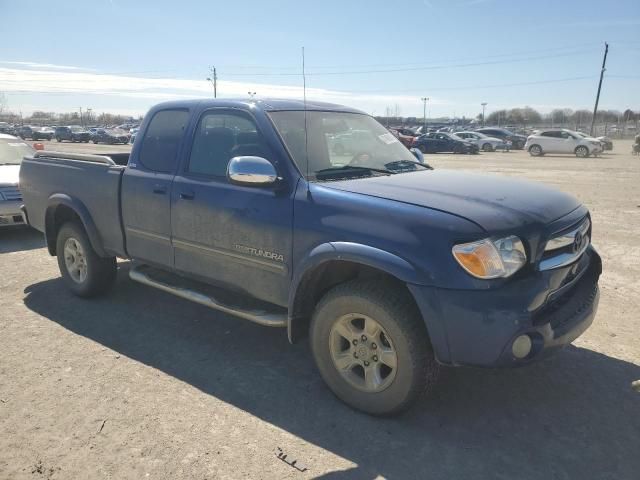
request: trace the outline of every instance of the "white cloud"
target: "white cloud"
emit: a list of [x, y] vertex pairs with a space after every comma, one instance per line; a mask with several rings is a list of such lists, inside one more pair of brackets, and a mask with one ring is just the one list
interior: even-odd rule
[[[7, 94], [24, 97], [31, 95], [47, 98], [51, 105], [56, 104], [55, 97], [62, 95], [85, 95], [111, 98], [112, 111], [119, 111], [123, 108], [131, 109], [128, 99], [134, 98], [140, 100], [144, 106], [140, 112], [157, 102], [174, 99], [193, 98], [210, 98], [212, 94], [211, 84], [204, 80], [168, 78], [150, 78], [127, 75], [104, 74], [75, 67], [55, 65], [37, 64], [33, 62], [12, 62], [16, 67], [0, 67], [0, 90]], [[378, 114], [383, 114], [386, 107], [398, 107], [403, 115], [418, 115], [421, 110], [421, 103], [418, 96], [359, 93], [316, 88], [307, 88], [307, 99], [345, 104]], [[246, 97], [248, 91], [256, 91], [258, 97], [293, 98], [303, 98], [303, 90], [301, 85], [286, 85], [220, 80], [218, 84], [218, 92], [220, 97]], [[431, 106], [446, 105], [443, 100], [431, 98]], [[38, 108], [54, 109], [58, 107], [44, 105]]]
[[16, 65], [21, 67], [32, 68], [45, 68], [55, 70], [65, 70], [88, 71], [93, 71], [93, 69], [90, 69], [72, 66], [60, 65], [45, 63], [32, 62], [22, 61], [4, 61], [0, 60], [0, 64], [11, 65]]

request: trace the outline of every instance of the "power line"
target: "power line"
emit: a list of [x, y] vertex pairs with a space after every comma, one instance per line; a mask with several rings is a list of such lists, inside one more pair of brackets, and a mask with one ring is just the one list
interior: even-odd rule
[[522, 86], [557, 83], [585, 80], [591, 80], [598, 77], [593, 76], [588, 76], [574, 77], [536, 81], [511, 83], [483, 85], [475, 85], [452, 87], [423, 87], [412, 89], [403, 89], [399, 90], [395, 89], [367, 90], [358, 89], [358, 93], [385, 93], [389, 92], [404, 93], [418, 92], [424, 90], [468, 90], [490, 88], [500, 88]]
[[[350, 75], [403, 72], [433, 70], [459, 68], [492, 65], [518, 63], [529, 61], [572, 56], [590, 53], [594, 53], [592, 49], [583, 51], [550, 55], [522, 57], [515, 59], [477, 62], [471, 62], [452, 64], [430, 65], [426, 65], [415, 67], [388, 69], [363, 70], [319, 72], [307, 72], [308, 76]], [[296, 76], [300, 74], [296, 73], [282, 72], [276, 73], [254, 72], [247, 73], [233, 72], [223, 72], [225, 76]]]

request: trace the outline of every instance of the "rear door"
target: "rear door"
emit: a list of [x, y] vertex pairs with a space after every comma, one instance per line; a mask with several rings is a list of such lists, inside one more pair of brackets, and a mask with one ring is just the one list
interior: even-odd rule
[[281, 305], [286, 305], [288, 292], [291, 257], [293, 207], [292, 188], [276, 190], [270, 187], [255, 187], [230, 184], [226, 175], [228, 162], [235, 156], [256, 156], [275, 160], [254, 120], [247, 112], [219, 108], [204, 112], [196, 126], [190, 151], [173, 183], [172, 194], [172, 233], [175, 256], [175, 268], [189, 274], [195, 274], [211, 282], [246, 292], [255, 297]]
[[138, 146], [137, 155], [132, 155], [132, 160], [125, 172], [122, 184], [122, 212], [128, 252], [131, 257], [145, 262], [165, 267], [173, 267], [173, 253], [171, 243], [171, 226], [170, 203], [171, 186], [175, 172], [184, 134], [189, 118], [189, 112], [185, 109], [169, 109], [155, 112]]

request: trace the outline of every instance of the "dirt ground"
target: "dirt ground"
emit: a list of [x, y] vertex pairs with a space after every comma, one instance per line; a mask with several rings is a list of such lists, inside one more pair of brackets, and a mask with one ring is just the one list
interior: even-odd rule
[[[568, 156], [531, 157], [523, 152], [482, 154], [475, 156], [433, 155], [427, 158], [434, 166], [522, 177], [546, 183], [577, 196], [592, 210], [595, 244], [604, 260], [600, 308], [595, 323], [576, 343], [549, 360], [518, 370], [445, 369], [436, 393], [399, 418], [375, 419], [353, 411], [334, 398], [315, 371], [306, 342], [291, 347], [283, 330], [272, 330], [221, 314], [129, 281], [125, 262], [120, 270], [116, 288], [106, 297], [89, 301], [73, 297], [61, 284], [55, 259], [46, 253], [40, 234], [27, 230], [0, 231], [0, 478], [212, 479], [216, 478], [295, 479], [400, 479], [640, 479], [640, 395], [629, 387], [632, 381], [640, 378], [640, 157], [630, 156], [631, 142], [617, 141], [613, 152], [598, 158], [578, 159]], [[57, 144], [54, 149], [105, 151], [125, 150], [129, 147]]]

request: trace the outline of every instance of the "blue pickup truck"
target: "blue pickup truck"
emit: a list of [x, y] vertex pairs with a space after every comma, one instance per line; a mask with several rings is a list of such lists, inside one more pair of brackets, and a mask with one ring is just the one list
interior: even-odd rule
[[[306, 337], [320, 374], [334, 393], [352, 407], [376, 415], [396, 413], [408, 407], [423, 392], [432, 390], [441, 365], [524, 366], [572, 342], [589, 327], [596, 313], [601, 260], [590, 242], [592, 227], [589, 211], [573, 197], [541, 185], [516, 179], [434, 169], [419, 159], [372, 117], [344, 106], [292, 100], [201, 100], [164, 103], [149, 110], [130, 154], [86, 155], [40, 151], [22, 161], [20, 183], [24, 199], [23, 212], [29, 224], [44, 233], [50, 255], [56, 255], [64, 283], [78, 296], [92, 296], [104, 292], [116, 282], [116, 257], [127, 259], [130, 279], [266, 326], [286, 327], [291, 343]], [[354, 151], [331, 149], [336, 140], [352, 132], [367, 133]]]

